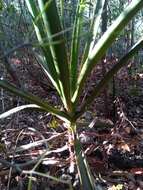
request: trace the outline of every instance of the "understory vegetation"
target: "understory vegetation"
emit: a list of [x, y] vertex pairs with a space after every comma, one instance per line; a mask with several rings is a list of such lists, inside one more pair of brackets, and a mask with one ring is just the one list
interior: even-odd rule
[[143, 128], [143, 56], [143, 39], [142, 35], [143, 29], [143, 0], [28, 0], [0, 0], [0, 7], [0, 127], [0, 189], [5, 190], [59, 190], [63, 189], [103, 190], [143, 190]]

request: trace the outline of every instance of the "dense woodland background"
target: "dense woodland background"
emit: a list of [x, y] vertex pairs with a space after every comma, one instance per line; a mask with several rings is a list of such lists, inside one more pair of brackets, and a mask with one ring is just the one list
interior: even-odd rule
[[[94, 177], [96, 179], [97, 189], [120, 190], [124, 189], [135, 190], [139, 190], [143, 189], [143, 93], [143, 50], [141, 49], [128, 63], [128, 65], [121, 69], [112, 79], [108, 85], [95, 100], [87, 111], [82, 115], [78, 121], [79, 127], [78, 131], [81, 142]], [[68, 146], [68, 137], [63, 122], [50, 114], [33, 110], [29, 110], [16, 113], [0, 121], [0, 189], [12, 190], [13, 189], [24, 190], [28, 189], [28, 182], [31, 175], [25, 171], [30, 171], [37, 162], [35, 164], [35, 159], [39, 157], [47, 147], [49, 151], [35, 170], [40, 174], [33, 174], [32, 183], [32, 190], [52, 190], [69, 189], [69, 185], [61, 182], [70, 180], [74, 189], [79, 189], [79, 181], [76, 169], [72, 174], [69, 169], [70, 163], [70, 156], [68, 148], [64, 147], [66, 141]], [[43, 74], [37, 60], [35, 53], [41, 53], [32, 22], [32, 20], [24, 0], [0, 0], [0, 75], [1, 79], [6, 79], [18, 87], [25, 89], [33, 94], [38, 96], [55, 106], [60, 107], [61, 101], [47, 76]], [[97, 66], [92, 72], [85, 85], [84, 91], [80, 100], [82, 104], [83, 99], [89, 96], [94, 87], [123, 55], [136, 43], [143, 33], [143, 10], [141, 10], [123, 30]], [[105, 0], [103, 11], [96, 41], [104, 34], [107, 29], [132, 0]], [[63, 17], [60, 18], [65, 30], [62, 31], [66, 38], [67, 42], [68, 60], [70, 57], [70, 45], [72, 38], [72, 32], [76, 10], [77, 0], [64, 0]], [[93, 14], [94, 1], [89, 0], [86, 5], [83, 22], [83, 29], [81, 35], [81, 42], [79, 56], [80, 61], [82, 58], [85, 43], [90, 39], [89, 24]], [[23, 99], [16, 96], [0, 88], [0, 113], [26, 103]], [[56, 0], [59, 12], [61, 13], [61, 0]], [[22, 170], [20, 172], [12, 163], [21, 165]], [[44, 145], [39, 141], [43, 139]], [[40, 176], [41, 172], [44, 176]], [[55, 176], [54, 180], [51, 176]]]

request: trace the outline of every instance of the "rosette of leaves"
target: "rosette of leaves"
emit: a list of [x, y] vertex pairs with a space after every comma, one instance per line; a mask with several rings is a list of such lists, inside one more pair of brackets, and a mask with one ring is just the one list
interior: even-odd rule
[[86, 190], [90, 190], [96, 189], [95, 184], [86, 160], [77, 132], [77, 120], [92, 103], [95, 98], [99, 95], [101, 91], [112, 78], [128, 61], [143, 45], [143, 39], [141, 39], [113, 66], [111, 70], [107, 72], [102, 80], [95, 87], [89, 97], [79, 105], [79, 98], [84, 89], [84, 85], [86, 81], [87, 77], [89, 77], [93, 69], [105, 54], [122, 30], [143, 6], [143, 0], [133, 0], [125, 9], [101, 37], [96, 43], [96, 37], [99, 26], [105, 0], [95, 0], [93, 10], [93, 16], [90, 22], [90, 28], [89, 30], [90, 36], [87, 40], [81, 62], [79, 64], [79, 55], [81, 35], [83, 24], [83, 19], [85, 8], [87, 4], [87, 0], [78, 0], [73, 28], [72, 36], [70, 60], [68, 60], [68, 55], [65, 38], [63, 33], [64, 29], [61, 20], [64, 19], [63, 13], [64, 1], [61, 0], [61, 8], [60, 17], [55, 0], [39, 0], [35, 1], [31, 0], [25, 0], [27, 6], [32, 18], [36, 34], [43, 54], [38, 57], [40, 63], [43, 70], [47, 75], [51, 81], [54, 87], [57, 91], [62, 101], [65, 110], [62, 111], [33, 95], [18, 88], [6, 81], [0, 79], [0, 86], [5, 89], [29, 101], [31, 104], [18, 107], [1, 114], [0, 119], [18, 111], [25, 109], [35, 108], [52, 114], [63, 120], [67, 125], [69, 130], [72, 134], [76, 161], [81, 184], [81, 187]]

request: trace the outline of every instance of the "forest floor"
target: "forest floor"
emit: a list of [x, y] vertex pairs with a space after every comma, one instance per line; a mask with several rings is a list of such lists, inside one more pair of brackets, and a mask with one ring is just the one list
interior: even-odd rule
[[[119, 73], [109, 85], [107, 89], [93, 102], [92, 107], [87, 111], [83, 115], [78, 122], [78, 131], [81, 142], [93, 175], [96, 181], [97, 190], [143, 190], [143, 80], [142, 73], [137, 73], [132, 76], [129, 75], [126, 68]], [[0, 139], [0, 190], [27, 190], [30, 178], [32, 181], [32, 190], [65, 190], [70, 188], [66, 182], [72, 181], [73, 188], [79, 190], [79, 181], [76, 168], [72, 171], [70, 166], [72, 162], [69, 153], [68, 132], [63, 123], [58, 119], [52, 115], [30, 110], [17, 113], [5, 119], [0, 121], [1, 128]], [[36, 64], [31, 64], [23, 59], [19, 60], [15, 58], [12, 63], [17, 72], [22, 84], [27, 90], [54, 105], [60, 106], [61, 103], [54, 89], [48, 84], [48, 80], [40, 73], [39, 68]], [[0, 96], [1, 100], [0, 105], [0, 113], [17, 106], [27, 103], [20, 98], [12, 96], [13, 95], [1, 89]], [[93, 72], [92, 77], [88, 80], [83, 97], [90, 95], [90, 91], [94, 85], [102, 77], [101, 66]], [[13, 82], [10, 76], [2, 69], [0, 72], [4, 77]], [[37, 165], [40, 156], [42, 157]], [[35, 81], [34, 77], [38, 78]], [[31, 169], [33, 173], [30, 173]]]

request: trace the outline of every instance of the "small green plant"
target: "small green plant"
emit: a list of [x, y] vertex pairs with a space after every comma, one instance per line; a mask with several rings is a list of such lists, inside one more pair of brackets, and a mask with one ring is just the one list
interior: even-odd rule
[[104, 77], [94, 89], [90, 96], [79, 106], [79, 98], [83, 90], [87, 78], [91, 73], [94, 67], [101, 59], [123, 29], [133, 17], [143, 6], [143, 0], [133, 0], [130, 4], [113, 23], [101, 37], [96, 44], [95, 41], [105, 0], [100, 0], [93, 2], [95, 3], [93, 17], [90, 24], [90, 32], [91, 36], [86, 43], [80, 66], [80, 72], [79, 69], [79, 58], [80, 40], [83, 22], [83, 16], [87, 0], [78, 0], [77, 7], [73, 30], [71, 48], [70, 61], [67, 60], [66, 42], [62, 31], [64, 30], [61, 20], [63, 19], [63, 1], [61, 1], [61, 17], [59, 16], [55, 0], [37, 0], [38, 4], [32, 0], [25, 0], [27, 6], [32, 18], [38, 40], [43, 54], [40, 56], [38, 55], [39, 62], [43, 70], [47, 75], [60, 96], [64, 107], [64, 111], [57, 109], [35, 96], [18, 88], [4, 80], [0, 80], [0, 86], [5, 89], [23, 98], [32, 103], [28, 105], [24, 105], [13, 109], [0, 115], [0, 118], [3, 118], [18, 111], [25, 109], [35, 108], [52, 114], [63, 120], [66, 124], [70, 133], [72, 135], [76, 161], [81, 184], [81, 187], [86, 190], [92, 190], [96, 188], [81, 145], [78, 137], [77, 128], [77, 120], [92, 103], [95, 98], [99, 95], [101, 91], [112, 78], [128, 61], [143, 45], [143, 39], [139, 40], [128, 52], [127, 54], [122, 57]]

